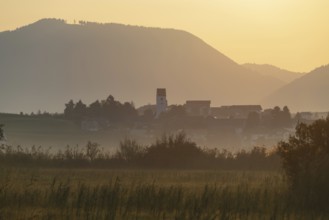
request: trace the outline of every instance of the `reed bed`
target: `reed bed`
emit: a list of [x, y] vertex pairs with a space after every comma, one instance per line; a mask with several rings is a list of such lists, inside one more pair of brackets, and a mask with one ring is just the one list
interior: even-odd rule
[[236, 171], [210, 171], [148, 170], [106, 170], [92, 169], [88, 170], [78, 169], [44, 169], [0, 168], [0, 219], [116, 219], [265, 219], [328, 219], [329, 215], [324, 211], [304, 208], [288, 191], [283, 177], [280, 172], [252, 171], [248, 172]]

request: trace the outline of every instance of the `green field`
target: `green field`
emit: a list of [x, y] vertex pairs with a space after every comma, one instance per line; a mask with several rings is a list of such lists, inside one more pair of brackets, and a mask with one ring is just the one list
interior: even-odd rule
[[328, 214], [312, 209], [304, 209], [287, 191], [283, 176], [277, 172], [212, 171], [138, 170], [121, 170], [43, 169], [2, 168], [0, 172], [0, 219], [328, 219]]

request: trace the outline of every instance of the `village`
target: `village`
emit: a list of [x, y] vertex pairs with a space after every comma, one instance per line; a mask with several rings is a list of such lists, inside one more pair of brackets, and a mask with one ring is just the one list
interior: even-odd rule
[[167, 93], [165, 88], [157, 88], [155, 98], [156, 104], [152, 105], [151, 104], [142, 106], [136, 109], [138, 116], [129, 126], [122, 126], [116, 125], [103, 118], [88, 118], [81, 121], [81, 129], [91, 132], [96, 132], [103, 129], [112, 129], [119, 130], [127, 136], [145, 143], [158, 137], [165, 133], [169, 134], [181, 131], [185, 132], [192, 140], [203, 146], [236, 149], [241, 149], [250, 148], [254, 146], [266, 146], [271, 147], [275, 145], [278, 141], [285, 140], [294, 133], [296, 124], [301, 122], [310, 123], [317, 119], [326, 118], [328, 114], [327, 112], [319, 113], [304, 112], [291, 114], [287, 105], [281, 108], [277, 106], [272, 109], [263, 109], [261, 105], [235, 105], [215, 107], [211, 105], [211, 100], [187, 100], [184, 105], [168, 104]]

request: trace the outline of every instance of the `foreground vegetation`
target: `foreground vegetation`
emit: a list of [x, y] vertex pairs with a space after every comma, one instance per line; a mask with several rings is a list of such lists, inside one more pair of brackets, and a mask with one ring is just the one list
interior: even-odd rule
[[228, 172], [222, 171], [204, 171], [150, 170], [146, 171], [136, 170], [124, 170], [40, 169], [7, 168], [0, 170], [0, 219], [327, 219], [329, 216], [328, 212], [308, 206], [305, 201], [295, 197], [287, 191], [286, 185], [281, 174], [277, 172], [263, 172], [259, 171], [247, 172], [232, 171]]
[[73, 147], [67, 146], [64, 150], [60, 150], [56, 153], [51, 152], [51, 148], [46, 148], [33, 146], [30, 148], [25, 148], [20, 146], [0, 145], [0, 165], [8, 167], [37, 167], [60, 168], [101, 168], [114, 169], [123, 168], [127, 169], [131, 168], [152, 169], [203, 169], [226, 170], [280, 170], [280, 159], [276, 152], [267, 152], [266, 148], [262, 147], [255, 147], [249, 151], [242, 150], [234, 153], [224, 150], [201, 148], [194, 143], [187, 139], [182, 132], [174, 136], [166, 136], [149, 146], [143, 146], [132, 140], [127, 139], [121, 142], [120, 147], [116, 152], [112, 153], [104, 151], [99, 144], [92, 142], [88, 142], [85, 147], [81, 148], [79, 146]]
[[329, 166], [329, 117], [325, 120], [318, 120], [309, 125], [301, 123], [296, 128], [296, 134], [290, 137], [287, 142], [280, 142], [278, 145], [278, 152], [282, 159], [283, 165], [291, 191], [309, 200], [311, 204], [309, 204], [319, 208], [328, 209], [329, 199], [329, 172], [328, 174]]
[[[97, 143], [88, 142], [84, 149], [66, 147], [66, 151], [59, 151], [55, 155], [44, 149], [33, 147], [29, 149], [4, 145], [0, 146], [0, 219], [329, 219], [328, 171], [329, 144], [329, 117], [325, 120], [319, 120], [310, 125], [300, 123], [296, 128], [296, 134], [286, 142], [280, 142], [276, 151], [268, 152], [264, 148], [256, 147], [249, 151], [232, 152], [204, 149], [199, 147], [182, 133], [163, 137], [150, 146], [142, 146], [132, 140], [123, 140], [116, 154], [105, 153]], [[278, 169], [279, 159], [279, 155], [283, 164], [283, 170]]]

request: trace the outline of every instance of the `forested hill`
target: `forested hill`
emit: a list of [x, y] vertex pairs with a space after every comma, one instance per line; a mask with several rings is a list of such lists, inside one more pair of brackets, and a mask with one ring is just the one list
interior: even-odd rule
[[44, 19], [37, 22], [15, 30], [0, 33], [0, 95], [0, 112], [28, 112], [42, 110], [62, 112], [64, 108], [63, 104], [72, 99], [77, 100], [81, 99], [87, 104], [99, 97], [107, 97], [110, 93], [122, 101], [134, 101], [137, 106], [155, 102], [155, 91], [157, 87], [167, 88], [168, 103], [182, 103], [189, 99], [203, 99], [212, 100], [212, 105], [239, 104], [250, 104], [257, 103], [265, 96], [282, 86], [282, 82], [246, 69], [236, 63], [195, 36], [184, 31], [170, 29], [150, 28], [117, 24], [100, 24], [85, 22], [77, 24], [67, 24], [64, 20], [50, 19]]

